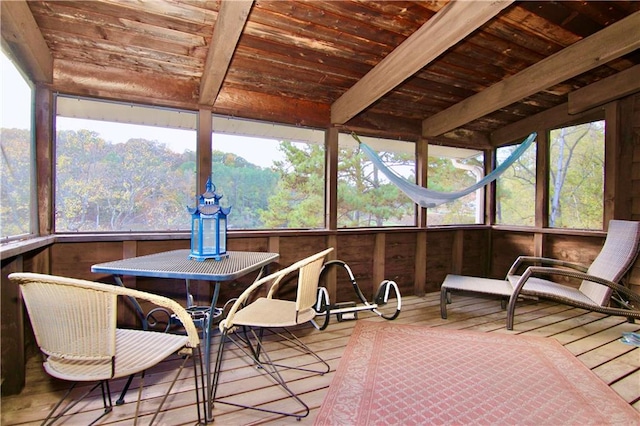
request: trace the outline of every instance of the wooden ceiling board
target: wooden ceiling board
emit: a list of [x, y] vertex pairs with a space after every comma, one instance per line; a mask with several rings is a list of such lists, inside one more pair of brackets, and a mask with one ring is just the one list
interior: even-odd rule
[[[199, 90], [222, 5], [221, 0], [94, 0], [86, 1], [30, 1], [26, 3], [53, 59], [53, 89], [65, 93], [191, 109], [211, 108], [214, 112], [299, 125], [329, 127], [331, 106], [446, 6], [449, 1], [255, 0], [228, 65], [213, 64], [209, 71], [224, 77], [217, 96], [210, 106], [199, 104]], [[572, 45], [640, 11], [639, 1], [517, 1], [402, 81], [345, 124], [373, 134], [401, 135], [415, 141], [421, 136], [420, 123], [512, 77]], [[497, 105], [493, 111], [432, 138], [457, 144], [486, 144], [490, 133], [566, 102], [570, 93], [640, 64], [639, 48], [545, 88], [505, 106]], [[15, 57], [34, 55], [27, 43], [3, 31], [3, 43], [18, 51]], [[32, 59], [31, 68], [46, 64], [46, 54], [36, 53], [42, 60]], [[43, 78], [47, 70], [31, 71]]]

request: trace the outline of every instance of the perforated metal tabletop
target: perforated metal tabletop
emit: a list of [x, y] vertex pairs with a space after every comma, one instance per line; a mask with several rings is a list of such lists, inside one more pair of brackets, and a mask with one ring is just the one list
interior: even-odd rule
[[188, 279], [196, 279], [214, 281], [229, 281], [234, 280], [279, 259], [279, 253], [261, 252], [246, 252], [234, 251], [228, 252], [229, 256], [220, 260], [210, 259], [199, 261], [188, 258], [191, 250], [183, 249], [98, 264], [91, 266], [91, 272], [98, 273], [165, 278]]

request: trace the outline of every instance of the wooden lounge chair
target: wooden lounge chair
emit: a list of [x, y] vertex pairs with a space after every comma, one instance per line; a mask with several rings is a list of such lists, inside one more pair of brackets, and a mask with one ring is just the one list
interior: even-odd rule
[[[625, 316], [631, 321], [640, 318], [640, 296], [620, 283], [635, 261], [638, 254], [640, 238], [640, 222], [616, 220], [611, 220], [605, 242], [599, 254], [589, 267], [569, 262], [541, 257], [525, 256], [518, 257], [511, 267], [504, 280], [470, 277], [450, 274], [445, 279], [441, 287], [441, 317], [447, 319], [446, 304], [450, 302], [450, 292], [455, 291], [473, 292], [499, 296], [508, 300], [507, 313], [507, 329], [512, 330], [516, 305], [519, 297], [523, 295], [553, 300], [564, 304], [610, 315]], [[552, 281], [550, 277], [567, 277], [582, 280], [579, 289]]]
[[[38, 346], [45, 356], [44, 369], [51, 376], [75, 383], [53, 408], [42, 424], [53, 423], [96, 388], [101, 387], [104, 410], [92, 424], [112, 410], [108, 380], [140, 373], [157, 364], [176, 352], [183, 358], [173, 380], [167, 390], [149, 424], [153, 423], [173, 385], [189, 359], [193, 359], [198, 423], [201, 423], [200, 402], [204, 403], [204, 393], [199, 395], [198, 377], [202, 383], [202, 375], [198, 373], [196, 360], [200, 361], [200, 373], [202, 369], [198, 331], [186, 310], [178, 303], [168, 298], [119, 286], [61, 277], [31, 273], [12, 273], [8, 278], [20, 285], [21, 293], [29, 315]], [[118, 295], [150, 302], [174, 312], [183, 324], [187, 335], [181, 335], [141, 330], [117, 328]], [[67, 403], [63, 409], [57, 410], [78, 382], [98, 382], [83, 395]], [[134, 422], [138, 419], [143, 379], [140, 384]]]
[[[276, 367], [283, 367], [321, 374], [329, 372], [330, 366], [287, 329], [310, 321], [318, 328], [314, 321], [319, 279], [325, 257], [334, 248], [330, 248], [294, 263], [290, 266], [258, 280], [243, 292], [231, 308], [225, 319], [221, 321], [219, 328], [222, 334], [215, 366], [212, 401], [225, 404], [293, 417], [299, 419], [308, 415], [310, 409], [287, 384]], [[224, 345], [227, 341], [231, 341], [246, 355], [250, 363], [258, 366], [260, 370], [271, 377], [287, 394], [285, 400], [291, 398], [297, 402], [302, 410], [288, 412], [230, 401], [226, 398], [217, 398], [216, 394], [218, 385]], [[263, 344], [263, 332], [269, 329], [293, 347], [297, 348], [303, 354], [312, 356], [314, 360], [310, 365], [321, 364], [320, 369], [277, 364], [272, 361]], [[296, 301], [292, 301], [275, 298], [275, 294], [284, 277], [293, 276], [297, 273], [298, 277]], [[245, 306], [253, 293], [259, 288], [266, 285], [270, 285], [267, 296], [259, 298]]]

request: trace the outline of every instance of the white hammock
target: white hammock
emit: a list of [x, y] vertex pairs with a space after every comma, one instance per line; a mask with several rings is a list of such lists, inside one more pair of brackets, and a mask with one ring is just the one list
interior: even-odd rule
[[435, 191], [420, 186], [407, 180], [386, 166], [374, 150], [360, 140], [356, 134], [352, 132], [352, 136], [359, 142], [360, 147], [378, 169], [395, 185], [417, 204], [424, 208], [431, 208], [447, 202], [450, 202], [471, 193], [495, 180], [526, 151], [536, 138], [537, 133], [533, 132], [514, 150], [512, 154], [491, 172], [473, 185], [461, 191], [447, 193]]

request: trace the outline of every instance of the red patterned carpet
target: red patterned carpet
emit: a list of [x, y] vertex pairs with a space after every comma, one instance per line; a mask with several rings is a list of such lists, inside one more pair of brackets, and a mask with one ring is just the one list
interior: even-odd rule
[[355, 328], [316, 420], [316, 425], [481, 425], [640, 425], [640, 415], [627, 403], [554, 339], [491, 333], [481, 333], [365, 321], [360, 320]]

